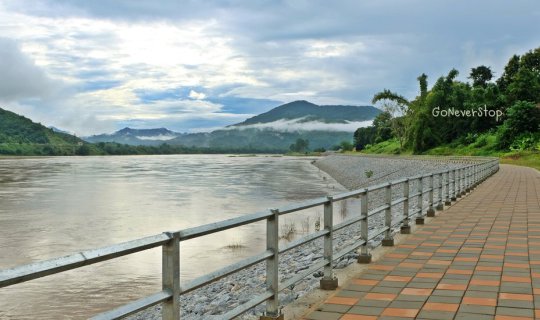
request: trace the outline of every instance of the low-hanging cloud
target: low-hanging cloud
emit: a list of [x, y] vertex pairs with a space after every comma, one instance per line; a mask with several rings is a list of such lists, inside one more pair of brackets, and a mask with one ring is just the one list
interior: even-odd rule
[[319, 121], [306, 121], [302, 118], [300, 119], [282, 120], [266, 123], [259, 123], [250, 125], [234, 126], [230, 126], [224, 129], [229, 130], [240, 129], [238, 130], [255, 129], [272, 129], [278, 131], [288, 132], [305, 131], [329, 131], [348, 132], [352, 132], [361, 127], [366, 127], [372, 125], [372, 120], [364, 121], [347, 121], [344, 123], [327, 123]]

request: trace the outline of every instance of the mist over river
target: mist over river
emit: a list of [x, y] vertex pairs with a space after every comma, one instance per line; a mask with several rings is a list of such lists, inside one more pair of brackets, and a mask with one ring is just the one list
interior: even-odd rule
[[[7, 268], [130, 240], [167, 231], [172, 231], [235, 217], [295, 202], [344, 191], [335, 181], [310, 164], [311, 158], [264, 156], [249, 157], [220, 155], [176, 155], [170, 156], [75, 157], [15, 159], [0, 159], [0, 269]], [[157, 248], [140, 253], [28, 282], [0, 289], [0, 319], [65, 319], [84, 318], [161, 290], [161, 250]], [[265, 230], [262, 222], [198, 239], [181, 242], [181, 280], [186, 281], [262, 250], [265, 244]], [[286, 218], [300, 229], [302, 218], [308, 215], [315, 217], [323, 213], [321, 208]], [[226, 249], [227, 245], [242, 245], [243, 249]]]

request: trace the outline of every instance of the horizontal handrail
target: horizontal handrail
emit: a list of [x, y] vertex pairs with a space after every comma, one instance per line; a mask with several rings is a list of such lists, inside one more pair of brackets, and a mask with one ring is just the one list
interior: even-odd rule
[[[278, 314], [278, 295], [280, 291], [295, 284], [319, 269], [324, 268], [324, 281], [333, 280], [333, 262], [360, 248], [362, 261], [370, 261], [367, 245], [370, 240], [379, 239], [384, 234], [383, 244], [393, 243], [392, 229], [399, 225], [407, 229], [411, 217], [416, 217], [418, 223], [423, 222], [424, 212], [433, 214], [435, 203], [439, 208], [444, 201], [447, 205], [498, 170], [498, 158], [449, 157], [435, 159], [458, 162], [464, 164], [458, 168], [441, 170], [386, 182], [365, 188], [342, 193], [329, 197], [321, 197], [271, 210], [259, 212], [177, 231], [164, 233], [96, 249], [79, 252], [71, 255], [16, 267], [0, 271], [0, 288], [115, 258], [153, 248], [163, 247], [163, 290], [110, 311], [100, 314], [93, 318], [97, 320], [121, 318], [163, 302], [163, 315], [166, 320], [179, 320], [179, 309], [178, 296], [187, 293], [261, 262], [267, 261], [267, 291], [223, 315], [224, 320], [235, 317], [266, 301], [266, 314]], [[179, 273], [179, 242], [189, 240], [265, 220], [267, 224], [267, 250], [197, 278], [186, 284], [180, 284]], [[282, 247], [278, 245], [278, 230], [279, 216], [324, 205], [324, 228], [293, 241]], [[324, 257], [302, 272], [279, 284], [277, 273], [279, 255], [320, 238], [324, 238]], [[361, 198], [361, 215], [336, 224], [333, 223], [333, 203], [357, 197]], [[360, 222], [359, 239], [334, 253], [333, 248], [333, 233], [355, 224]], [[384, 204], [370, 209], [368, 202], [370, 192], [386, 191]], [[369, 232], [368, 227], [373, 216], [384, 214], [384, 226]], [[392, 187], [402, 186], [403, 196], [392, 200]], [[403, 215], [398, 219], [391, 213], [396, 206], [403, 206]], [[409, 192], [410, 184], [418, 181], [416, 192]], [[409, 208], [414, 198], [417, 202], [417, 207]], [[419, 160], [431, 160], [433, 157], [425, 157]], [[438, 198], [434, 199], [434, 191], [437, 191]]]

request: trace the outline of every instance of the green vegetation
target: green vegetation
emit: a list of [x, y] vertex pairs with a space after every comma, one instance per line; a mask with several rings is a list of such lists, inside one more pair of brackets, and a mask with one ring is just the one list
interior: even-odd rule
[[331, 106], [321, 106], [302, 100], [285, 104], [275, 108], [267, 112], [248, 119], [241, 123], [237, 124], [231, 127], [239, 127], [248, 125], [295, 119], [302, 119], [301, 122], [315, 121], [327, 123], [346, 123], [345, 118], [349, 121], [360, 121], [373, 119], [376, 115], [380, 113], [380, 110], [371, 106], [343, 106], [339, 105]]
[[468, 78], [472, 80], [472, 84], [456, 80], [459, 71], [454, 69], [436, 81], [432, 88], [428, 89], [427, 75], [423, 74], [418, 77], [420, 94], [411, 101], [400, 95], [385, 89], [373, 96], [373, 103], [381, 103], [384, 111], [376, 117], [372, 127], [358, 129], [354, 135], [356, 149], [366, 153], [452, 155], [500, 156], [503, 163], [527, 164], [537, 168], [540, 157], [540, 47], [521, 56], [514, 55], [509, 61], [499, 79], [492, 81], [493, 75], [489, 67], [481, 66], [472, 69]]

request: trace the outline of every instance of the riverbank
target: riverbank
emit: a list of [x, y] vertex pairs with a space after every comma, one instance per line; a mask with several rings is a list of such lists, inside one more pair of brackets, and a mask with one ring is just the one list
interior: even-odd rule
[[[436, 171], [460, 167], [464, 164], [425, 160], [351, 156], [333, 154], [316, 160], [313, 164], [318, 168], [326, 173], [348, 189], [356, 189], [381, 182]], [[180, 300], [183, 319], [220, 319], [220, 315], [248, 301], [255, 296], [265, 291], [265, 264], [261, 263], [182, 296]], [[286, 281], [322, 259], [322, 238], [292, 250], [280, 257], [280, 281]], [[290, 304], [311, 292], [319, 286], [319, 281], [322, 276], [322, 271], [318, 271], [293, 286], [287, 288], [280, 293], [280, 304], [285, 305]], [[335, 233], [335, 250], [337, 251], [359, 240], [358, 222]], [[160, 319], [160, 305], [131, 317], [134, 319]], [[342, 269], [356, 262], [358, 255], [353, 252], [335, 262], [335, 269]], [[264, 303], [247, 312], [241, 319], [257, 319], [264, 310]], [[375, 215], [370, 221], [369, 229], [374, 230], [380, 227], [385, 219], [380, 215]], [[383, 193], [372, 192], [370, 196], [370, 205], [383, 202]], [[351, 210], [349, 218], [359, 213], [351, 208], [357, 208], [359, 203], [340, 207]], [[380, 239], [374, 239], [367, 244], [371, 247], [378, 246]], [[399, 207], [395, 209], [394, 216], [402, 215]], [[400, 187], [395, 187], [396, 197], [400, 194]], [[414, 183], [410, 188], [415, 188]], [[416, 205], [412, 200], [411, 205]], [[394, 231], [398, 230], [398, 225]]]

